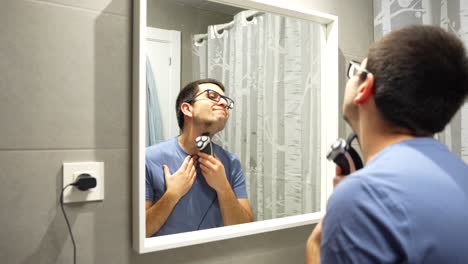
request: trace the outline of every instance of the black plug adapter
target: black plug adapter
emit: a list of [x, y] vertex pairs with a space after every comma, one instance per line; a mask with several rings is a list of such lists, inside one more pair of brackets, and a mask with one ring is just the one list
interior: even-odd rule
[[96, 178], [91, 176], [90, 174], [85, 173], [78, 175], [77, 180], [71, 185], [77, 186], [79, 190], [84, 191], [89, 190], [87, 189], [95, 188], [97, 184]]

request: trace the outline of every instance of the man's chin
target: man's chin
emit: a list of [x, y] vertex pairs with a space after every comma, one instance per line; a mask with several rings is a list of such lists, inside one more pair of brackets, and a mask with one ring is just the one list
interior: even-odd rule
[[226, 122], [228, 120], [222, 120], [218, 119], [218, 120], [212, 122], [206, 123], [206, 126], [211, 132], [213, 134], [217, 133], [221, 131], [225, 128]]
[[349, 117], [344, 114], [342, 115], [344, 116], [342, 116], [344, 120], [352, 130], [355, 134], [356, 132], [356, 131], [353, 123]]
[[214, 125], [214, 126], [217, 131], [218, 132], [224, 129], [226, 124], [226, 122], [218, 121], [220, 122]]
[[343, 113], [342, 117], [345, 122], [346, 123], [350, 126], [351, 126], [349, 118], [345, 115]]

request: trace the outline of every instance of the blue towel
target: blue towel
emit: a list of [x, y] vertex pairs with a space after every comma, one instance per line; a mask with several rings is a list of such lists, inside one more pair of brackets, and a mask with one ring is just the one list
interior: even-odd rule
[[158, 143], [163, 140], [162, 131], [162, 123], [160, 110], [160, 106], [157, 94], [156, 85], [151, 65], [148, 57], [146, 60], [146, 81], [147, 103], [147, 123], [146, 131], [147, 129], [146, 138], [146, 146], [150, 146]]

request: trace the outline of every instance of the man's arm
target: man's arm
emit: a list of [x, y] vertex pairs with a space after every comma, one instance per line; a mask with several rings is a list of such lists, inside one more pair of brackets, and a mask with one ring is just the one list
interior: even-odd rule
[[248, 199], [245, 198], [241, 199], [237, 199], [237, 198], [232, 190], [230, 186], [223, 192], [217, 192], [220, 207], [224, 225], [232, 225], [251, 222], [253, 221], [253, 214], [250, 207]]
[[317, 224], [312, 233], [309, 237], [306, 246], [306, 263], [309, 264], [319, 264], [320, 262], [320, 249], [321, 237], [322, 227], [323, 217], [318, 224]]
[[196, 170], [194, 164], [194, 158], [187, 156], [179, 169], [172, 175], [171, 175], [167, 166], [163, 165], [166, 185], [166, 191], [160, 199], [155, 204], [151, 201], [146, 201], [145, 205], [146, 213], [146, 237], [149, 237], [160, 229], [166, 221], [179, 200], [184, 195], [190, 190], [196, 177]]
[[[309, 237], [306, 246], [306, 250], [305, 254], [306, 260], [306, 264], [319, 264], [320, 262], [320, 247], [322, 235], [322, 229], [323, 217], [318, 224], [315, 227], [313, 231]], [[341, 168], [337, 166], [336, 169], [336, 175], [333, 180], [333, 186], [336, 187], [336, 186], [344, 177], [341, 173]]]
[[199, 154], [198, 152], [200, 167], [207, 182], [217, 193], [219, 203], [224, 225], [231, 225], [252, 222], [253, 220], [253, 214], [248, 199], [237, 199], [232, 188], [227, 179], [225, 172], [224, 166], [221, 161], [214, 157], [200, 152]]
[[175, 193], [170, 193], [166, 191], [160, 199], [155, 203], [150, 201], [146, 201], [145, 205], [146, 209], [146, 237], [150, 237], [160, 229], [166, 221], [175, 206], [180, 199]]

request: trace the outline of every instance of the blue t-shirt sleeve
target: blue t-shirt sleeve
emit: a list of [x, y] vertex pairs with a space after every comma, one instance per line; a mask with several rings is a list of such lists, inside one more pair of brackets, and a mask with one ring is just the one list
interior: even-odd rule
[[233, 191], [238, 199], [247, 198], [249, 198], [248, 197], [246, 189], [245, 177], [239, 160], [234, 154], [231, 154], [230, 156], [232, 164], [231, 175], [231, 184]]
[[147, 150], [145, 160], [145, 197], [147, 201], [155, 202], [160, 199], [162, 195], [165, 191], [165, 180], [164, 175], [163, 168], [160, 161], [155, 158], [163, 155], [154, 151], [156, 150], [153, 148]]
[[408, 236], [407, 219], [403, 209], [399, 204], [394, 202], [390, 196], [383, 190], [378, 190], [373, 187], [357, 176], [349, 176], [337, 186], [329, 201], [323, 225], [321, 248], [321, 263], [399, 263], [403, 261], [404, 251], [403, 241], [408, 241], [403, 236]]
[[145, 186], [146, 192], [145, 190], [146, 196], [145, 195], [146, 199], [148, 201], [154, 202], [154, 190], [152, 186], [153, 186], [153, 180], [151, 175], [151, 171], [148, 169], [148, 165], [145, 165]]

